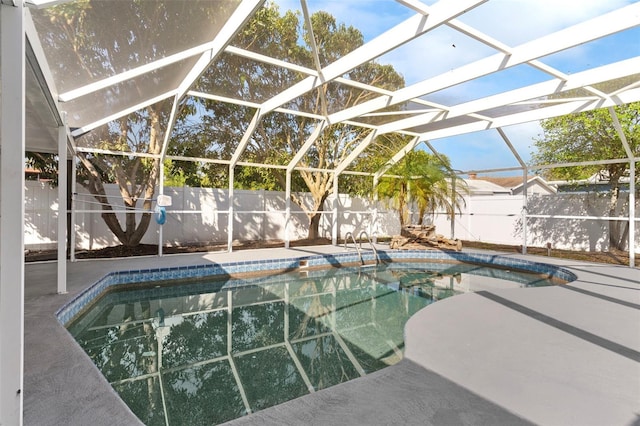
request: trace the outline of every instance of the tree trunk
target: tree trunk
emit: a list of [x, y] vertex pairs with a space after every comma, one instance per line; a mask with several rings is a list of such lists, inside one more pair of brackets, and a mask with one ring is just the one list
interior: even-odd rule
[[316, 213], [314, 214], [308, 215], [309, 219], [309, 227], [308, 232], [307, 239], [312, 240], [319, 238], [319, 226], [322, 215], [321, 213]]
[[426, 206], [421, 205], [419, 208], [419, 212], [418, 225], [423, 225], [424, 223], [424, 216], [426, 213]]
[[[612, 249], [625, 250], [626, 246], [626, 237], [624, 236], [626, 233], [622, 231], [623, 222], [619, 221], [609, 221], [609, 248]], [[611, 194], [609, 204], [608, 216], [613, 217], [616, 215], [617, 206], [619, 201], [619, 196], [620, 190], [619, 181], [622, 173], [616, 170], [614, 171], [610, 170], [610, 178], [609, 183], [611, 186]]]
[[[146, 161], [151, 161], [150, 170], [139, 184], [136, 183], [136, 176], [143, 160], [139, 157], [127, 165], [127, 170], [115, 166], [113, 170], [97, 156], [90, 160], [82, 152], [78, 156], [88, 173], [89, 181], [85, 186], [94, 197], [101, 204], [103, 212], [101, 216], [108, 228], [124, 246], [134, 247], [139, 244], [148, 229], [151, 219], [151, 213], [146, 212], [141, 213], [140, 220], [136, 222], [136, 213], [126, 213], [123, 225], [118, 218], [108, 200], [100, 172], [112, 172], [115, 176], [126, 210], [135, 211], [138, 207], [138, 202], [141, 197], [143, 198], [142, 208], [147, 211], [151, 210], [153, 198], [160, 168], [160, 160], [156, 158]], [[149, 134], [148, 153], [153, 154], [160, 154], [162, 136], [160, 126], [160, 113], [154, 108], [148, 108], [150, 130]], [[120, 137], [126, 139], [129, 129], [126, 122], [121, 122]]]
[[400, 225], [401, 228], [408, 224], [409, 220], [409, 215], [407, 201], [407, 197], [408, 189], [403, 183], [400, 188], [400, 193], [398, 196], [398, 209]]
[[319, 238], [319, 226], [324, 206], [324, 203], [329, 194], [326, 190], [318, 199], [314, 194], [314, 209], [315, 213], [310, 213], [307, 215], [309, 219], [309, 225], [307, 239], [311, 240]]

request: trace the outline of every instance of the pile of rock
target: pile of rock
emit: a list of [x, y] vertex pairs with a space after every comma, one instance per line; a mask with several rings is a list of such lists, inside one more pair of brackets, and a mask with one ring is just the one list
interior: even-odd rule
[[390, 245], [391, 249], [434, 249], [462, 251], [462, 241], [455, 239], [448, 239], [441, 235], [436, 234], [435, 225], [410, 225], [401, 227], [401, 235], [393, 236]]

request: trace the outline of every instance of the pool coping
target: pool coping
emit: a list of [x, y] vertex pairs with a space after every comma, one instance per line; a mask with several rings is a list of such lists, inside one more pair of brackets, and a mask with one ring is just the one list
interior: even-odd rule
[[188, 279], [199, 279], [207, 277], [240, 277], [251, 274], [288, 271], [307, 270], [318, 268], [350, 266], [364, 264], [375, 264], [376, 260], [387, 262], [428, 260], [437, 262], [466, 263], [518, 270], [540, 274], [565, 282], [572, 282], [578, 277], [570, 271], [559, 266], [544, 263], [492, 254], [426, 250], [381, 250], [376, 252], [368, 251], [363, 253], [353, 252], [333, 254], [313, 255], [276, 259], [203, 264], [160, 268], [149, 268], [125, 270], [110, 272], [86, 288], [56, 311], [55, 315], [61, 324], [66, 325], [83, 312], [85, 308], [108, 290], [122, 284]]

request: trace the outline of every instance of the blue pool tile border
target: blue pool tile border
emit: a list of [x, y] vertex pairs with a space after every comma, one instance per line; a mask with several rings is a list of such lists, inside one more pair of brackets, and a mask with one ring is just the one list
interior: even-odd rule
[[[231, 276], [243, 273], [253, 273], [271, 271], [293, 270], [322, 267], [335, 267], [360, 263], [360, 258], [357, 252], [347, 252], [337, 254], [313, 255], [279, 259], [219, 263], [162, 268], [124, 270], [109, 273], [82, 291], [59, 309], [55, 315], [61, 324], [65, 325], [95, 299], [109, 288], [124, 284], [143, 282], [165, 281], [173, 279], [217, 277]], [[424, 260], [471, 263], [526, 271], [544, 274], [550, 277], [569, 282], [576, 280], [576, 275], [564, 268], [548, 264], [493, 254], [419, 250], [387, 250], [378, 252], [379, 258], [384, 261]], [[363, 252], [362, 257], [365, 262], [375, 262], [374, 252]]]

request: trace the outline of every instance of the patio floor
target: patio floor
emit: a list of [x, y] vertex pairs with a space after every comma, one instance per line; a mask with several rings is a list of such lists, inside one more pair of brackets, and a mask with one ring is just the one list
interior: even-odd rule
[[[410, 320], [405, 329], [406, 358], [398, 364], [353, 381], [314, 393], [236, 420], [232, 424], [318, 424], [348, 424], [485, 425], [544, 424], [617, 425], [640, 424], [640, 269], [524, 256], [528, 259], [566, 266], [578, 276], [578, 280], [565, 286], [487, 291], [456, 296], [428, 306]], [[55, 311], [77, 293], [110, 271], [137, 268], [163, 267], [326, 253], [344, 252], [342, 247], [317, 246], [294, 249], [272, 249], [219, 253], [85, 261], [68, 264], [68, 294], [56, 295], [56, 263], [27, 264], [25, 268], [25, 344], [24, 423], [28, 425], [130, 425], [139, 423], [66, 330], [54, 318]]]

